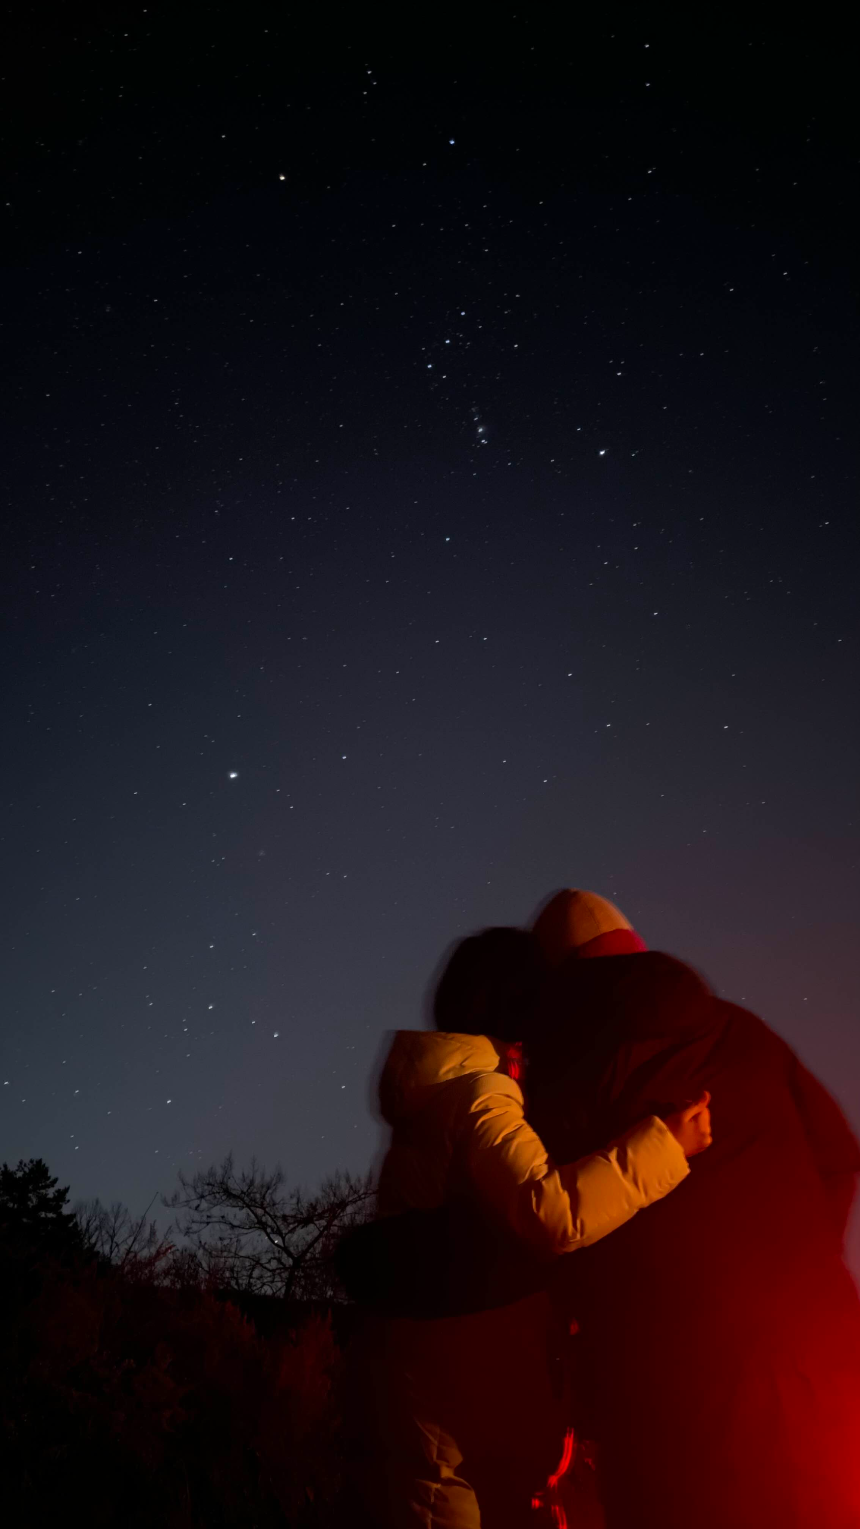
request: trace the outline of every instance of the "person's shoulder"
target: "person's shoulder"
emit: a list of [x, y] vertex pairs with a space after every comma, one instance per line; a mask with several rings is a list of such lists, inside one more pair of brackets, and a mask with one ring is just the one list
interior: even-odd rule
[[522, 1110], [525, 1101], [519, 1084], [507, 1074], [497, 1071], [475, 1071], [462, 1080], [462, 1096], [467, 1098], [472, 1108], [485, 1100], [494, 1101], [501, 1105], [506, 1101]]
[[749, 1049], [754, 1048], [762, 1055], [785, 1064], [792, 1054], [789, 1044], [757, 1014], [743, 1005], [721, 998], [714, 998], [715, 1008], [724, 1034], [731, 1037]]
[[714, 997], [716, 1011], [724, 1024], [731, 1024], [740, 1028], [772, 1037], [776, 1041], [780, 1040], [777, 1035], [760, 1016], [743, 1005], [721, 997]]

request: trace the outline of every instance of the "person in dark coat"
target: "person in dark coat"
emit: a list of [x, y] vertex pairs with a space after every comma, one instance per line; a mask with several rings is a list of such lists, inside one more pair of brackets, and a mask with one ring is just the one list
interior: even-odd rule
[[681, 1189], [597, 1245], [555, 1265], [555, 1299], [579, 1333], [573, 1340], [578, 1386], [588, 1411], [585, 1433], [597, 1439], [599, 1475], [608, 1529], [853, 1529], [860, 1527], [860, 1301], [843, 1257], [843, 1240], [860, 1163], [860, 1149], [839, 1107], [786, 1044], [755, 1015], [717, 997], [694, 970], [668, 955], [650, 951], [609, 904], [594, 938], [583, 938], [583, 916], [592, 917], [593, 895], [567, 891], [552, 899], [534, 928], [552, 970], [529, 1031], [528, 1116], [556, 1162], [579, 1158], [644, 1115], [661, 1112], [661, 1104], [711, 1091], [715, 1141]]

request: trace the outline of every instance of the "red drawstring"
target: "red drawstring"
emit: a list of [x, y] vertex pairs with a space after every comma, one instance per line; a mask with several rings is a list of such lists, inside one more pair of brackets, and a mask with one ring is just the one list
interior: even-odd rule
[[[575, 1450], [575, 1433], [573, 1428], [568, 1428], [565, 1433], [561, 1458], [556, 1469], [547, 1479], [545, 1491], [551, 1493], [556, 1491], [561, 1480], [568, 1472], [573, 1461]], [[549, 1505], [553, 1523], [557, 1529], [568, 1529], [568, 1521], [565, 1509], [561, 1503], [556, 1502]], [[533, 1510], [540, 1510], [546, 1506], [544, 1492], [532, 1497], [531, 1506]]]
[[547, 1480], [547, 1488], [555, 1491], [559, 1482], [569, 1469], [573, 1459], [575, 1437], [573, 1428], [568, 1428], [565, 1433], [562, 1455], [556, 1470]]

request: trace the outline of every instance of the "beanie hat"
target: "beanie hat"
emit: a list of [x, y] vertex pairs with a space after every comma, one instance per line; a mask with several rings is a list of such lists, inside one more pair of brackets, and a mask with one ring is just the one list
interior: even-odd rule
[[574, 951], [579, 958], [638, 953], [648, 948], [621, 912], [610, 902], [596, 893], [574, 889], [564, 889], [550, 899], [535, 922], [533, 934], [544, 957], [552, 966], [558, 965]]

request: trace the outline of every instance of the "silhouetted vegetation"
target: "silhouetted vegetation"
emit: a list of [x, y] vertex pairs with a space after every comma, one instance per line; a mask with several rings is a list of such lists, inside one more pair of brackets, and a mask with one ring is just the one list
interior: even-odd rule
[[25, 1298], [37, 1288], [47, 1268], [52, 1265], [68, 1268], [86, 1252], [86, 1244], [75, 1216], [65, 1207], [69, 1190], [57, 1188], [57, 1178], [52, 1178], [46, 1164], [39, 1159], [26, 1162], [20, 1161], [14, 1170], [4, 1163], [0, 1168], [0, 1284], [6, 1307]]
[[126, 1206], [119, 1202], [114, 1202], [107, 1208], [97, 1198], [90, 1201], [77, 1203], [74, 1208], [74, 1215], [86, 1247], [115, 1268], [129, 1267], [143, 1260], [152, 1260], [157, 1255], [160, 1264], [175, 1251], [167, 1239], [160, 1235], [155, 1221], [149, 1219], [149, 1208], [140, 1218], [134, 1218]]
[[[319, 1529], [344, 1521], [342, 1493], [349, 1450], [342, 1423], [344, 1365], [334, 1276], [328, 1266], [339, 1227], [367, 1213], [371, 1192], [368, 1180], [332, 1179], [313, 1197], [285, 1188], [281, 1173], [236, 1172], [230, 1160], [182, 1185], [172, 1202], [192, 1240], [185, 1247], [160, 1234], [147, 1214], [135, 1220], [121, 1204], [105, 1208], [97, 1200], [68, 1211], [67, 1195], [40, 1159], [0, 1169], [0, 1267], [7, 1317], [0, 1342], [0, 1416], [2, 1420], [4, 1503], [7, 1519], [19, 1529], [80, 1513], [89, 1525], [164, 1526], [173, 1529], [290, 1525]], [[246, 1315], [254, 1305], [264, 1333]]]
[[180, 1189], [165, 1203], [177, 1212], [177, 1228], [185, 1238], [202, 1280], [210, 1285], [285, 1299], [325, 1301], [343, 1299], [332, 1265], [338, 1238], [350, 1227], [367, 1218], [374, 1194], [370, 1174], [358, 1177], [343, 1172], [326, 1179], [312, 1197], [299, 1188], [287, 1189], [280, 1168], [268, 1173], [253, 1160], [248, 1170], [237, 1171], [230, 1155], [221, 1164], [197, 1173], [190, 1181], [180, 1172]]

